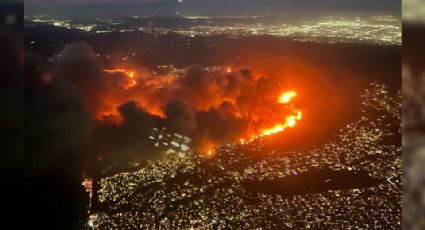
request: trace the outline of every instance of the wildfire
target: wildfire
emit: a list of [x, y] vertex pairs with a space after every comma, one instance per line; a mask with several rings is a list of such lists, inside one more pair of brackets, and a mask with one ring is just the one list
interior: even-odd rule
[[261, 136], [265, 136], [277, 133], [283, 131], [285, 128], [285, 126], [281, 124], [278, 124], [272, 128], [261, 131], [263, 132], [259, 135]]
[[217, 152], [216, 151], [216, 146], [212, 145], [209, 147], [208, 147], [202, 151], [200, 152], [202, 152], [204, 157], [207, 158], [214, 158]]
[[110, 69], [103, 70], [104, 72], [113, 74], [116, 73], [120, 73], [125, 75], [125, 77], [126, 75], [128, 79], [129, 80], [124, 83], [123, 84], [124, 89], [128, 90], [129, 89], [133, 87], [137, 84], [137, 82], [135, 78], [135, 72], [133, 71], [123, 69], [119, 69], [119, 68], [117, 69]]
[[[229, 96], [223, 93], [218, 95], [213, 101], [218, 101], [217, 105], [208, 100], [192, 100], [196, 95], [197, 92], [188, 92], [186, 99], [186, 91], [178, 91], [181, 90], [192, 90], [192, 88], [186, 86], [187, 82], [178, 81], [182, 79], [173, 73], [165, 75], [157, 75], [143, 74], [143, 77], [136, 76], [137, 72], [123, 68], [117, 68], [113, 69], [105, 69], [102, 71], [120, 79], [116, 81], [120, 86], [118, 90], [104, 97], [104, 106], [95, 113], [100, 120], [119, 123], [123, 120], [116, 108], [116, 107], [130, 100], [134, 100], [144, 108], [147, 113], [158, 116], [162, 119], [167, 119], [163, 109], [174, 95], [182, 95], [189, 106], [194, 106], [194, 114], [198, 111], [220, 105], [223, 101], [227, 100], [231, 106], [229, 108], [225, 107], [217, 113], [225, 113], [235, 120], [243, 119], [248, 121], [245, 127], [246, 131], [236, 140], [242, 145], [248, 144], [258, 138], [279, 133], [296, 126], [298, 121], [302, 119], [302, 111], [294, 106], [293, 100], [297, 95], [296, 90], [287, 90], [282, 92], [274, 98], [273, 102], [264, 104], [264, 109], [262, 104], [255, 104], [256, 110], [252, 111], [244, 111], [244, 105], [240, 106], [236, 103], [238, 95], [233, 95]], [[207, 139], [198, 150], [207, 158], [213, 158], [217, 153], [215, 147], [219, 144]], [[227, 80], [238, 74], [231, 66], [224, 66], [221, 73], [214, 73], [220, 82], [228, 85]], [[258, 81], [255, 77], [248, 82], [254, 84]], [[259, 102], [253, 99], [252, 104]], [[158, 96], [167, 95], [163, 99]], [[164, 90], [157, 94], [162, 87]], [[124, 92], [122, 89], [129, 90]], [[265, 95], [256, 95], [259, 96], [267, 96]]]
[[282, 93], [280, 97], [279, 98], [279, 103], [286, 104], [290, 102], [292, 98], [296, 96], [298, 94], [294, 91], [288, 91], [283, 93]]
[[266, 136], [281, 132], [285, 130], [287, 128], [291, 128], [295, 126], [297, 121], [302, 119], [302, 113], [301, 111], [297, 111], [297, 115], [290, 115], [285, 117], [285, 122], [282, 124], [278, 124], [271, 128], [263, 130], [259, 136]]
[[242, 138], [238, 141], [240, 141], [240, 144], [244, 145], [246, 143], [245, 139]]
[[[256, 137], [266, 136], [278, 133], [284, 131], [285, 129], [294, 127], [298, 121], [302, 119], [302, 111], [297, 109], [293, 115], [289, 115], [284, 118], [284, 122], [282, 123], [277, 124], [271, 128], [265, 129], [261, 131], [261, 133]], [[297, 94], [295, 91], [287, 91], [282, 93], [280, 97], [278, 102], [282, 104], [286, 104], [290, 102]]]

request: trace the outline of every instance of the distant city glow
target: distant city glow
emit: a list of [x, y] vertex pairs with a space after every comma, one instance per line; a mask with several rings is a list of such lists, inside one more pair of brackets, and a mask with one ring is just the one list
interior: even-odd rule
[[[232, 37], [244, 37], [256, 35], [267, 35], [286, 38], [296, 41], [307, 42], [340, 43], [363, 43], [385, 45], [401, 45], [401, 19], [390, 15], [378, 15], [370, 17], [326, 17], [313, 20], [303, 20], [297, 23], [289, 24], [283, 20], [275, 22], [269, 22], [257, 21], [263, 17], [228, 17], [228, 23], [224, 24], [220, 17], [215, 18], [196, 16], [188, 16], [184, 18], [190, 21], [188, 26], [179, 27], [178, 29], [170, 27], [155, 27], [154, 33], [151, 26], [136, 26], [132, 28], [108, 19], [100, 19], [87, 22], [76, 22], [76, 21], [51, 18], [44, 16], [35, 16], [28, 18], [31, 23], [36, 23], [50, 24], [58, 27], [62, 27], [97, 33], [122, 32], [130, 32], [139, 31], [148, 33], [163, 34], [174, 33], [189, 37], [202, 36], [224, 35]], [[249, 23], [232, 22], [240, 18], [251, 20]], [[180, 16], [180, 11], [175, 13]]]

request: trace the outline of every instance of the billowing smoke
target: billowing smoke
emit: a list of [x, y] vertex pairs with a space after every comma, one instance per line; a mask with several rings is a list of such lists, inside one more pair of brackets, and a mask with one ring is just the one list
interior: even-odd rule
[[[78, 88], [65, 79], [57, 77], [52, 79], [46, 72], [46, 67], [40, 59], [35, 55], [27, 53], [25, 59], [25, 166], [25, 172], [27, 189], [34, 191], [32, 195], [38, 198], [29, 200], [30, 207], [37, 207], [30, 210], [32, 227], [43, 228], [48, 225], [53, 225], [61, 229], [78, 229], [83, 228], [81, 223], [85, 223], [87, 202], [86, 195], [81, 184], [83, 164], [91, 156], [89, 148], [95, 124], [90, 113], [85, 110], [85, 99]], [[39, 211], [39, 207], [44, 207], [49, 213]], [[48, 223], [45, 219], [47, 213], [50, 217]]]
[[235, 116], [237, 111], [233, 104], [225, 100], [218, 108], [212, 108], [207, 111], [201, 111], [197, 112], [197, 128], [193, 134], [196, 135], [195, 142], [195, 146], [207, 146], [212, 143], [225, 143], [230, 141], [234, 141], [243, 136], [248, 130], [249, 126], [249, 122], [247, 119]]
[[191, 144], [193, 149], [203, 151], [207, 148], [220, 144], [237, 141], [242, 138], [249, 138], [260, 130], [269, 127], [282, 120], [282, 116], [290, 112], [291, 108], [282, 106], [277, 104], [276, 96], [282, 90], [278, 81], [268, 78], [254, 75], [250, 69], [235, 69], [221, 67], [209, 68], [196, 65], [190, 66], [177, 73], [158, 75], [146, 70], [135, 73], [125, 68], [109, 69], [105, 68], [92, 49], [85, 42], [72, 44], [65, 48], [56, 64], [53, 79], [68, 83], [82, 97], [85, 110], [91, 113], [96, 124], [92, 139], [92, 150], [95, 154], [106, 155], [110, 154], [126, 160], [134, 158], [135, 154], [140, 154], [141, 158], [153, 158], [159, 150], [152, 147], [152, 142], [148, 138], [154, 128], [160, 128], [165, 127], [169, 133], [178, 133], [189, 137], [193, 140]]
[[166, 118], [166, 126], [172, 131], [180, 133], [184, 135], [188, 135], [197, 127], [197, 123], [196, 116], [194, 112], [185, 101], [181, 100], [174, 100], [168, 102], [164, 109], [164, 111]]
[[[83, 43], [77, 43], [70, 46], [66, 47], [62, 53], [62, 59], [61, 57], [56, 65], [54, 74], [57, 79], [64, 80], [77, 88], [79, 93], [81, 93], [84, 99], [84, 102], [87, 108], [92, 111], [96, 110], [99, 105], [100, 99], [102, 95], [102, 89], [104, 89], [107, 82], [105, 82], [101, 71], [102, 67], [101, 63], [91, 48], [87, 44], [82, 42]], [[87, 98], [91, 98], [91, 100], [87, 100]]]

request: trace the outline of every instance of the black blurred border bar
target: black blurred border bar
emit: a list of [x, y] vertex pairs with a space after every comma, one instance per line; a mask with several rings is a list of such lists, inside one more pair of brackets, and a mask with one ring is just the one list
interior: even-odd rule
[[403, 117], [402, 121], [403, 133], [403, 213], [402, 215], [403, 228], [408, 230], [425, 229], [425, 44], [425, 1], [421, 0], [403, 0], [403, 49], [402, 64], [403, 68], [402, 75], [402, 93]]
[[8, 226], [13, 226], [9, 229], [21, 229], [24, 222], [25, 204], [20, 193], [25, 190], [25, 180], [22, 180], [24, 159], [24, 108], [23, 104], [24, 96], [24, 76], [23, 72], [24, 64], [23, 34], [24, 6], [22, 0], [13, 0], [15, 1], [2, 0], [0, 3], [0, 77], [1, 81], [0, 86], [0, 104], [2, 109], [0, 113], [1, 127], [1, 149], [0, 170], [2, 177], [2, 220], [3, 220], [2, 227], [4, 230]]

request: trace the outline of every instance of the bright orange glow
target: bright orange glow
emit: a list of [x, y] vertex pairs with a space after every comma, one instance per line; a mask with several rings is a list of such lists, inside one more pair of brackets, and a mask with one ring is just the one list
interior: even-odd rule
[[[296, 110], [293, 115], [289, 115], [285, 117], [283, 122], [279, 123], [274, 126], [273, 127], [262, 130], [259, 135], [254, 136], [256, 137], [251, 138], [252, 140], [258, 137], [267, 136], [275, 134], [284, 131], [285, 129], [294, 127], [298, 121], [302, 119], [302, 111], [300, 110]], [[282, 104], [286, 104], [290, 102], [297, 94], [295, 91], [285, 91], [280, 95], [279, 100], [278, 102]]]
[[117, 108], [127, 102], [134, 101], [152, 115], [158, 116], [164, 119], [165, 115], [163, 113], [162, 109], [166, 101], [161, 98], [155, 97], [155, 91], [161, 88], [171, 85], [177, 77], [172, 74], [159, 77], [155, 75], [151, 75], [142, 68], [139, 72], [132, 69], [122, 68], [112, 68], [110, 69], [104, 69], [101, 71], [111, 75], [106, 77], [114, 79], [113, 83], [119, 87], [110, 87], [104, 92], [99, 102], [97, 103], [95, 108], [91, 111], [99, 121], [105, 121], [119, 124], [123, 120]]
[[286, 117], [286, 123], [288, 127], [294, 127], [296, 123], [296, 117], [294, 116], [290, 116]]
[[297, 120], [301, 120], [302, 118], [302, 113], [303, 112], [299, 111], [297, 113]]
[[296, 96], [298, 94], [294, 91], [287, 91], [283, 93], [282, 93], [280, 97], [279, 98], [279, 103], [286, 104], [290, 102], [292, 98]]
[[260, 135], [261, 136], [265, 136], [270, 135], [283, 131], [285, 128], [285, 126], [281, 124], [277, 124], [277, 125], [269, 129], [263, 130]]
[[128, 81], [123, 83], [123, 85], [124, 89], [128, 89], [127, 90], [133, 87], [137, 84], [137, 81], [135, 79], [135, 72], [130, 70], [121, 69], [117, 68], [119, 69], [104, 70], [102, 71], [109, 73], [121, 73], [128, 77]]
[[214, 158], [216, 154], [216, 151], [214, 147], [213, 147], [209, 149], [205, 152], [204, 153], [204, 157], [209, 158]]
[[[229, 116], [249, 120], [248, 129], [235, 140], [242, 145], [248, 144], [258, 138], [275, 134], [296, 126], [298, 121], [302, 119], [302, 111], [296, 108], [292, 103], [297, 94], [296, 90], [285, 90], [272, 97], [265, 95], [255, 95], [267, 98], [275, 98], [271, 103], [260, 104], [256, 104], [255, 110], [251, 110], [249, 105], [248, 107], [243, 103], [260, 103], [255, 99], [249, 100], [238, 105], [237, 95], [228, 95], [225, 93], [210, 95], [206, 93], [207, 98], [196, 98], [190, 92], [185, 99], [197, 110], [201, 111], [210, 109], [212, 107], [220, 108], [220, 112]], [[171, 73], [164, 75], [152, 75], [143, 69], [137, 72], [130, 69], [120, 68], [102, 70], [106, 73], [118, 75], [110, 75], [113, 77], [117, 77], [120, 87], [116, 87], [103, 96], [101, 103], [94, 112], [97, 118], [102, 121], [114, 123], [120, 123], [123, 119], [117, 109], [118, 106], [133, 99], [150, 114], [164, 118], [163, 108], [173, 96], [172, 92], [179, 89], [180, 85], [178, 75]], [[218, 143], [214, 143], [210, 140], [202, 144], [198, 151], [208, 158], [213, 158], [217, 153], [215, 147]], [[222, 70], [225, 73], [238, 72], [230, 66], [225, 66]], [[255, 84], [260, 78], [255, 74], [252, 79], [248, 84]], [[220, 107], [223, 101], [227, 101], [231, 106]], [[228, 84], [225, 78], [220, 84]], [[234, 75], [223, 75], [227, 77]], [[157, 90], [161, 90], [159, 95]]]
[[297, 111], [297, 115], [292, 115], [286, 116], [285, 121], [284, 123], [275, 125], [274, 127], [267, 129], [263, 130], [259, 136], [266, 136], [278, 133], [283, 131], [287, 128], [291, 128], [295, 126], [297, 121], [302, 119], [302, 113], [301, 111]]

